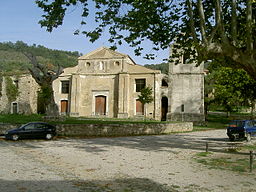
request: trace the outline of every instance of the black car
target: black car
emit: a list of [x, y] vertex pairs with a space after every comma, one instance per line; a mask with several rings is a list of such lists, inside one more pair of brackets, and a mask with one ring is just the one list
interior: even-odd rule
[[230, 140], [233, 141], [236, 139], [247, 139], [247, 141], [250, 141], [252, 136], [256, 136], [256, 120], [235, 120], [231, 122], [227, 128], [227, 134]]
[[5, 133], [5, 137], [6, 139], [10, 139], [15, 141], [19, 139], [25, 139], [40, 138], [44, 138], [48, 140], [52, 139], [55, 135], [56, 137], [56, 127], [47, 123], [41, 122], [30, 122], [15, 129], [9, 130]]

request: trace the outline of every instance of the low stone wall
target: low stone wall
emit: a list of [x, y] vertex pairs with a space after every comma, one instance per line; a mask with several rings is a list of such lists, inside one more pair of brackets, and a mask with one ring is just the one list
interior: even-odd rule
[[[162, 134], [166, 134], [176, 132], [184, 132], [193, 130], [193, 123], [189, 122], [182, 122], [180, 123], [150, 123], [152, 124], [144, 123], [133, 123], [111, 124], [60, 124], [56, 126], [57, 128], [58, 135], [71, 136], [97, 136], [101, 137], [114, 136], [121, 136], [140, 135], [157, 134], [155, 135]], [[7, 129], [15, 128], [19, 125], [0, 124], [0, 133], [4, 133]]]

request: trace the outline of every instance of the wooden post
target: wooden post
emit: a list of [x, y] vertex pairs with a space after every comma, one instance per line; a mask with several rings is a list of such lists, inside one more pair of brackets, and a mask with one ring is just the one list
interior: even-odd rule
[[250, 151], [250, 172], [252, 172], [253, 168], [253, 151]]
[[208, 152], [208, 142], [206, 142], [206, 152]]

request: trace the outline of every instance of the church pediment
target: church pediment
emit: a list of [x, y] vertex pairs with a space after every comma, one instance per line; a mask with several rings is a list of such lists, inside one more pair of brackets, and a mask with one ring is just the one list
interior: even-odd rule
[[87, 59], [108, 59], [119, 58], [123, 58], [128, 57], [128, 55], [117, 52], [110, 49], [106, 47], [102, 47], [98, 49], [96, 49], [96, 50], [89, 53], [78, 58], [78, 59], [82, 60]]

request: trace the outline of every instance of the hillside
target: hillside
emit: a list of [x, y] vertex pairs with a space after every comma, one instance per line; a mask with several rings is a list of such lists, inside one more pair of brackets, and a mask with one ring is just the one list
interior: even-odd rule
[[[37, 56], [37, 60], [41, 63], [43, 63], [47, 65], [51, 64], [55, 66], [59, 65], [65, 68], [77, 65], [77, 58], [82, 55], [78, 53], [80, 52], [75, 52], [49, 49], [43, 46], [39, 45], [35, 45], [30, 46], [25, 43], [21, 41], [17, 41], [16, 43], [8, 42], [0, 43], [0, 72], [5, 72], [3, 73], [10, 72], [27, 72], [28, 67], [31, 65], [28, 59], [24, 54], [19, 51], [17, 51], [16, 47], [20, 45], [24, 45], [28, 46], [30, 52]], [[146, 67], [152, 69], [161, 70], [162, 73], [168, 74], [168, 64], [166, 63], [161, 63], [163, 64], [159, 64], [143, 65]]]
[[144, 65], [145, 67], [156, 70], [160, 70], [162, 72], [160, 73], [168, 74], [169, 68], [169, 67], [168, 63], [163, 63], [159, 64], [148, 64]]
[[39, 45], [34, 45], [30, 46], [20, 41], [15, 42], [17, 43], [8, 42], [0, 43], [0, 71], [5, 72], [26, 72], [28, 68], [30, 65], [29, 61], [26, 56], [25, 56], [14, 48], [21, 44], [28, 46], [30, 52], [37, 56], [37, 60], [41, 63], [45, 64], [58, 65], [58, 64], [63, 67], [68, 67], [77, 65], [77, 59], [80, 55], [79, 52], [75, 52], [56, 50], [49, 49], [43, 46]]

